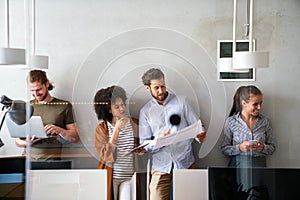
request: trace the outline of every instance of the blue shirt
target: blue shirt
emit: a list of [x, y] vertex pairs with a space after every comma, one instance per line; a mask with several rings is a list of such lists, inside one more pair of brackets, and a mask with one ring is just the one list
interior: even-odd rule
[[[147, 103], [143, 107], [140, 112], [139, 121], [139, 129], [140, 143], [150, 143], [145, 148], [145, 150], [152, 153], [152, 168], [156, 170], [161, 172], [170, 173], [173, 163], [175, 169], [186, 169], [190, 167], [195, 161], [192, 149], [192, 144], [193, 139], [186, 140], [178, 143], [162, 147], [162, 148], [154, 150], [154, 141], [161, 136], [163, 132], [169, 129], [171, 130], [170, 134], [174, 134], [178, 130], [182, 129], [198, 121], [200, 119], [196, 114], [185, 96], [175, 96], [174, 94], [168, 93], [163, 105], [158, 104], [157, 100], [153, 98]], [[177, 125], [172, 125], [170, 122], [170, 116], [175, 114], [180, 116], [180, 123]]]
[[[223, 131], [224, 137], [222, 143], [221, 149], [224, 154], [229, 156], [242, 155], [248, 155], [251, 153], [255, 157], [270, 155], [274, 152], [275, 148], [274, 140], [271, 127], [270, 122], [268, 118], [261, 114], [258, 115], [258, 121], [251, 131], [246, 124], [241, 118], [239, 113], [227, 118], [225, 122]], [[255, 151], [243, 152], [239, 150], [239, 145], [245, 141], [249, 141], [250, 140], [257, 140], [264, 144], [264, 148], [261, 152]]]

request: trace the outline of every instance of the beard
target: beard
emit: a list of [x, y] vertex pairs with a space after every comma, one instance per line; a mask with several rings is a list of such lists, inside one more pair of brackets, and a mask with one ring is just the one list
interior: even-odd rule
[[39, 102], [44, 101], [46, 99], [48, 92], [47, 93], [40, 96], [34, 96], [35, 99]]
[[154, 98], [158, 101], [163, 101], [167, 98], [168, 94], [168, 92], [161, 94], [157, 96], [155, 96], [152, 92], [151, 90], [151, 96]]

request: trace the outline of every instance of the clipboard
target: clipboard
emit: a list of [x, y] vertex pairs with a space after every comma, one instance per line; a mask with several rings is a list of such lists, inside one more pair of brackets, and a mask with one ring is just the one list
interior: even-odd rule
[[14, 122], [8, 117], [5, 119], [7, 128], [11, 137], [14, 138], [25, 138], [28, 136], [33, 137], [31, 136], [35, 136], [37, 138], [46, 138], [48, 137], [44, 129], [44, 124], [43, 126], [42, 120], [40, 116], [32, 116], [25, 124], [19, 125]]

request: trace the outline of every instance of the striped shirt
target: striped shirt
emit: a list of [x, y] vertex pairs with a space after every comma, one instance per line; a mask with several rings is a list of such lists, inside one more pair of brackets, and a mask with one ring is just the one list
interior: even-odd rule
[[[274, 152], [275, 148], [274, 140], [270, 123], [269, 119], [263, 115], [259, 114], [257, 122], [251, 131], [246, 124], [241, 118], [239, 113], [227, 118], [224, 125], [223, 133], [224, 135], [221, 148], [223, 153], [228, 156], [243, 155], [248, 155], [251, 153], [254, 157], [258, 157], [267, 155], [271, 155]], [[239, 145], [245, 141], [249, 141], [250, 140], [257, 140], [264, 144], [264, 149], [260, 152], [256, 151], [252, 152], [244, 152], [240, 151]]]
[[[130, 122], [128, 122], [126, 126], [119, 131], [118, 141], [116, 145], [117, 146], [116, 151], [116, 159], [114, 163], [113, 164], [113, 178], [116, 179], [126, 179], [131, 178], [134, 172], [133, 161], [133, 155], [132, 153], [128, 154], [130, 151], [134, 146], [134, 139], [132, 127]], [[109, 136], [111, 138], [114, 128], [114, 126], [108, 122], [108, 126]]]

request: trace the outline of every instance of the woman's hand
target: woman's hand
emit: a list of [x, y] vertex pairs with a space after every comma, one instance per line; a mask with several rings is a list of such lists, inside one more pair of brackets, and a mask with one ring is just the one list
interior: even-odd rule
[[264, 146], [264, 144], [258, 141], [257, 144], [253, 144], [251, 145], [250, 143], [250, 149], [254, 151], [259, 151], [259, 152], [263, 150]]
[[251, 151], [249, 150], [256, 151], [262, 151], [264, 147], [263, 142], [262, 144], [259, 140], [257, 143], [252, 143], [248, 141], [245, 141], [239, 145], [240, 150], [244, 152]]
[[116, 119], [115, 126], [114, 125], [114, 130], [110, 139], [110, 143], [115, 144], [117, 144], [119, 133], [120, 132], [122, 128], [124, 128], [127, 123], [128, 123], [129, 119], [128, 117], [121, 117], [123, 118]]
[[117, 119], [115, 125], [115, 129], [119, 129], [120, 130], [125, 127], [125, 126], [128, 122], [129, 118], [128, 120], [128, 117], [124, 117]]
[[137, 148], [132, 151], [134, 154], [142, 155], [142, 154], [146, 153], [146, 149], [145, 151], [144, 147], [139, 147], [141, 148]]
[[240, 151], [245, 152], [249, 151], [250, 149], [250, 145], [249, 141], [245, 141], [239, 145], [239, 147]]

